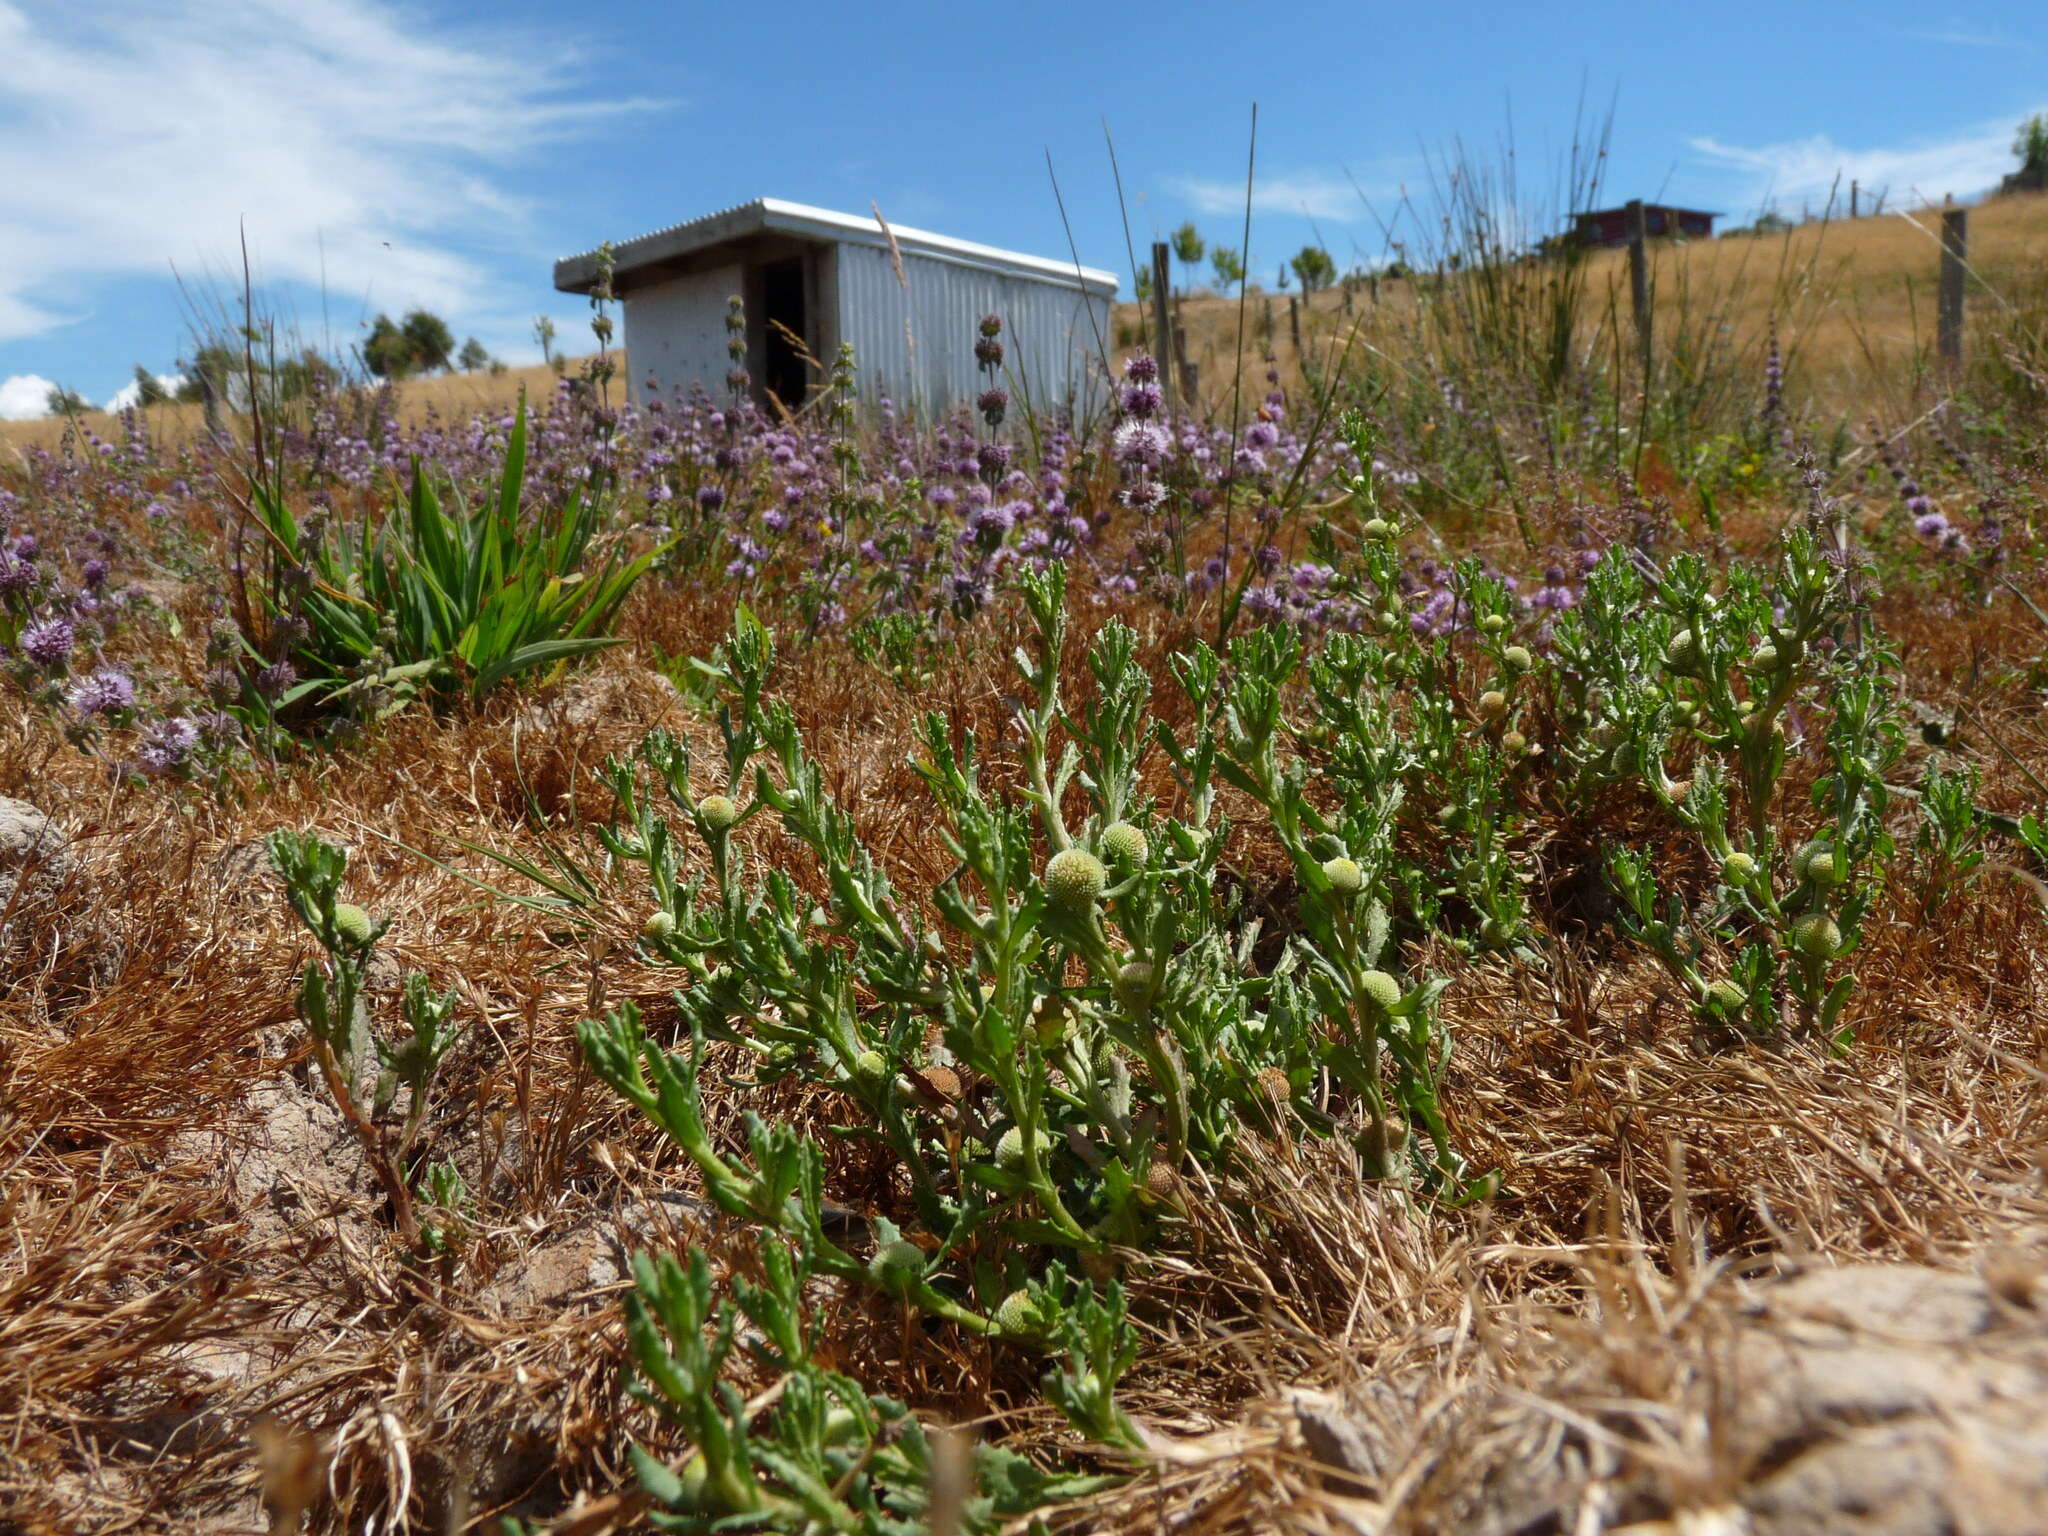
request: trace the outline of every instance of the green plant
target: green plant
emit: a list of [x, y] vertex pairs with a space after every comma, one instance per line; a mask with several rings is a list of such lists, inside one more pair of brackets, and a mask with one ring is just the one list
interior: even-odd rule
[[[268, 837], [267, 852], [292, 909], [322, 947], [322, 957], [308, 961], [302, 973], [297, 1006], [310, 1035], [316, 1068], [387, 1196], [400, 1231], [420, 1259], [447, 1253], [462, 1230], [460, 1211], [468, 1196], [460, 1174], [450, 1163], [422, 1160], [419, 1145], [436, 1072], [461, 1032], [452, 1023], [456, 993], [434, 993], [424, 975], [412, 972], [404, 983], [401, 1009], [406, 1031], [388, 1034], [376, 1027], [366, 989], [375, 948], [389, 925], [339, 897], [347, 865], [346, 853], [314, 836], [279, 830]], [[403, 1117], [393, 1119], [402, 1095]]]
[[[1638, 782], [1696, 842], [1720, 882], [1698, 908], [1661, 888], [1648, 854], [1621, 847], [1609, 859], [1627, 930], [1656, 954], [1704, 1017], [1775, 1034], [1788, 1000], [1803, 1031], [1834, 1040], [1854, 980], [1839, 964], [1853, 953], [1892, 843], [1883, 823], [1890, 797], [1885, 777], [1902, 749], [1895, 702], [1883, 677], [1889, 658], [1861, 634], [1850, 576], [1825, 556], [1813, 531], [1797, 527], [1782, 534], [1774, 575], [1768, 583], [1746, 562], [1733, 562], [1718, 585], [1704, 560], [1683, 555], [1651, 584], [1629, 559], [1611, 554], [1587, 582], [1587, 601], [1556, 630], [1560, 664], [1574, 679], [1572, 754], [1581, 788], [1623, 780]], [[1794, 729], [1819, 750], [1811, 799], [1821, 824], [1804, 844], [1786, 847], [1783, 783]], [[1710, 980], [1710, 955], [1731, 950], [1728, 977]]]
[[530, 511], [522, 505], [527, 430], [523, 405], [514, 422], [496, 495], [469, 509], [448, 498], [423, 465], [415, 465], [409, 498], [374, 527], [321, 513], [302, 517], [291, 509], [281, 484], [257, 481], [249, 503], [265, 556], [262, 578], [244, 572], [232, 591], [239, 627], [253, 662], [281, 651], [299, 677], [272, 702], [252, 683], [243, 703], [246, 711], [283, 712], [298, 704], [382, 715], [419, 697], [438, 703], [480, 697], [518, 673], [584, 656], [618, 642], [607, 633], [634, 584], [662, 550], [631, 556], [622, 543], [603, 537], [603, 497], [572, 490], [560, 506]]

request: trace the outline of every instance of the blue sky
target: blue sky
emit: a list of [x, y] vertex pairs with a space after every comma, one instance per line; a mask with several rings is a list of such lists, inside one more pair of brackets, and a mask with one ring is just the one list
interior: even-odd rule
[[1084, 262], [1123, 270], [1124, 242], [1101, 124], [1113, 132], [1137, 240], [1193, 217], [1211, 238], [1238, 244], [1249, 103], [1260, 102], [1259, 176], [1251, 244], [1257, 276], [1318, 235], [1343, 265], [1383, 255], [1383, 237], [1359, 192], [1386, 218], [1403, 193], [1425, 202], [1432, 163], [1455, 141], [1489, 159], [1512, 133], [1525, 192], [1544, 205], [1582, 97], [1589, 121], [1614, 111], [1607, 191], [1750, 215], [1769, 197], [1788, 213], [1823, 203], [1837, 172], [1905, 199], [1980, 192], [2008, 167], [2013, 125], [2048, 104], [2048, 10], [2037, 0], [1997, 0], [1948, 12], [1901, 0], [1783, 0], [1776, 4], [1507, 3], [1128, 6], [672, 3], [454, 5], [363, 0], [0, 0], [0, 415], [34, 413], [50, 380], [105, 402], [140, 364], [168, 373], [189, 343], [192, 314], [240, 279], [239, 226], [269, 303], [313, 343], [346, 348], [370, 315], [426, 305], [512, 362], [537, 360], [531, 319], [546, 312], [580, 351], [587, 311], [549, 286], [553, 258], [764, 194], [859, 211], [875, 202], [892, 221], [1050, 255], [1067, 253], [1045, 166], [1051, 152]]

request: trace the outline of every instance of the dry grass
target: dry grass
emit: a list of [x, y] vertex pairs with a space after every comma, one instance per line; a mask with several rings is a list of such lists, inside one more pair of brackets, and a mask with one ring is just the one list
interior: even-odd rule
[[[1794, 364], [1791, 387], [1825, 413], [1884, 411], [1914, 396], [1933, 355], [1941, 209], [1927, 208], [1877, 217], [1802, 225], [1781, 236], [1653, 246], [1661, 345], [1669, 345], [1684, 292], [1689, 292], [1692, 325], [1716, 327], [1714, 335], [1761, 339], [1775, 318]], [[2048, 196], [2023, 194], [1990, 201], [1970, 211], [1972, 306], [1981, 317], [2002, 319], [2004, 306], [2040, 307], [2042, 261], [2048, 257]], [[1349, 342], [1355, 358], [1372, 346], [1402, 359], [1415, 356], [1416, 280], [1397, 278], [1347, 295], [1337, 288], [1319, 293], [1304, 309], [1302, 347], [1311, 355], [1340, 355]], [[1238, 326], [1236, 300], [1201, 293], [1180, 305], [1190, 354], [1200, 369], [1205, 397], [1227, 408]], [[1613, 346], [1613, 320], [1630, 327], [1626, 252], [1599, 252], [1588, 263], [1589, 312], [1581, 346]], [[1269, 336], [1289, 383], [1298, 375], [1286, 294], [1254, 293], [1249, 300], [1247, 359], [1255, 364]], [[1146, 334], [1150, 313], [1123, 305], [1116, 314], [1120, 332]]]
[[[431, 413], [443, 420], [462, 420], [477, 412], [509, 410], [523, 394], [532, 401], [544, 401], [555, 388], [558, 373], [547, 366], [533, 366], [496, 373], [447, 373], [404, 380], [396, 387], [398, 420], [416, 426]], [[54, 416], [28, 421], [0, 421], [0, 448], [55, 450], [68, 432], [81, 428], [107, 440], [118, 440], [122, 431], [119, 414], [89, 410], [72, 419]], [[203, 408], [197, 404], [164, 403], [144, 412], [153, 439], [172, 448], [204, 430]], [[577, 377], [586, 359], [569, 359], [563, 371], [571, 378]], [[622, 368], [624, 353], [614, 353]]]

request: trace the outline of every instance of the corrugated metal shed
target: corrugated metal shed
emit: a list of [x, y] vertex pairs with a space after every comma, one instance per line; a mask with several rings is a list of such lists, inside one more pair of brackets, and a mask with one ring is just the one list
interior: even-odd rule
[[[636, 238], [614, 248], [613, 286], [624, 305], [624, 338], [638, 395], [647, 379], [666, 395], [701, 384], [717, 397], [727, 373], [724, 320], [728, 299], [737, 294], [746, 305], [748, 365], [756, 390], [792, 405], [818, 385], [842, 341], [852, 344], [866, 394], [886, 394], [916, 414], [936, 414], [971, 401], [982, 383], [973, 358], [976, 322], [987, 312], [1003, 317], [1008, 383], [1021, 405], [1091, 409], [1102, 397], [1114, 274], [777, 199], [762, 199]], [[557, 262], [555, 287], [587, 294], [598, 279], [597, 252]]]

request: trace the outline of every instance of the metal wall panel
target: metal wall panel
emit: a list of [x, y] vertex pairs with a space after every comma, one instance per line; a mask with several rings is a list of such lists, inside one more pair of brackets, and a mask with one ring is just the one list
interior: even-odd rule
[[1104, 397], [1101, 349], [1110, 339], [1109, 301], [1075, 288], [904, 251], [900, 281], [887, 249], [845, 242], [837, 247], [838, 340], [852, 342], [865, 394], [886, 394], [902, 409], [925, 419], [972, 402], [983, 386], [973, 352], [980, 317], [991, 312], [1002, 317], [1005, 364], [1015, 410], [1027, 401], [1042, 413], [1072, 402], [1080, 412], [1099, 408]]
[[651, 378], [664, 399], [682, 400], [692, 384], [701, 382], [715, 401], [724, 397], [724, 380], [729, 369], [724, 322], [729, 297], [743, 293], [744, 270], [736, 263], [630, 291], [624, 301], [623, 337], [630, 373], [629, 399], [644, 405], [647, 381]]

